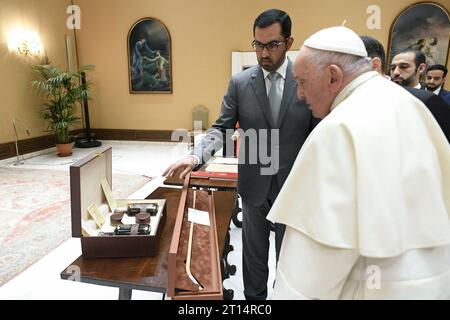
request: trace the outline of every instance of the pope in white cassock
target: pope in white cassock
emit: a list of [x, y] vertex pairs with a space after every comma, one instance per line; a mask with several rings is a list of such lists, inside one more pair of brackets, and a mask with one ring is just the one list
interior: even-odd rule
[[450, 299], [450, 146], [432, 115], [422, 103], [401, 87], [373, 72], [363, 43], [357, 34], [345, 27], [333, 27], [318, 32], [305, 41], [295, 62], [295, 74], [298, 84], [298, 96], [306, 100], [315, 116], [323, 119], [311, 134], [301, 150], [286, 182], [268, 216], [269, 220], [287, 225], [279, 260], [273, 299]]

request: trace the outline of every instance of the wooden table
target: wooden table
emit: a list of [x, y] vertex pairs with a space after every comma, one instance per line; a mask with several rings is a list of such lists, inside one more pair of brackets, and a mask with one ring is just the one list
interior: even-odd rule
[[[190, 186], [195, 188], [212, 190], [229, 191], [233, 191], [235, 195], [234, 203], [235, 203], [234, 211], [231, 218], [235, 226], [241, 228], [242, 226], [242, 221], [237, 217], [241, 210], [238, 199], [237, 188], [238, 183], [237, 180], [228, 180], [213, 178], [195, 178], [191, 176], [190, 182]], [[233, 246], [230, 243], [229, 233], [227, 233], [225, 243], [221, 257], [221, 263], [222, 281], [230, 277], [230, 275], [235, 275], [236, 271], [236, 266], [230, 265], [227, 259], [228, 253], [234, 250]], [[179, 178], [182, 171], [180, 169], [174, 173], [173, 177], [167, 178], [163, 183], [167, 185], [181, 186], [184, 184], [184, 180]], [[232, 300], [234, 296], [234, 290], [223, 288], [224, 299]], [[207, 166], [203, 166], [199, 171], [204, 171]]]
[[[238, 183], [237, 180], [228, 180], [209, 178], [197, 178], [191, 177], [190, 184], [191, 188], [192, 187], [207, 189], [213, 189], [223, 191], [237, 191], [237, 187]], [[167, 185], [182, 186], [185, 180], [179, 178], [181, 171], [182, 170], [178, 170], [172, 177], [167, 178], [163, 183]], [[242, 221], [238, 217], [238, 213], [242, 211], [239, 207], [237, 197], [236, 198], [236, 205], [234, 215], [232, 216], [232, 220], [235, 225], [240, 228], [242, 227]], [[205, 171], [205, 166], [199, 169], [199, 171]]]
[[[223, 191], [237, 191], [237, 180], [228, 180], [209, 178], [199, 178], [191, 177], [190, 184], [191, 187], [203, 188], [208, 189], [215, 189]], [[164, 182], [164, 184], [169, 185], [182, 186], [185, 181], [179, 178], [180, 172], [178, 171], [171, 177], [167, 178]]]
[[[127, 258], [85, 258], [81, 256], [73, 262], [60, 274], [62, 279], [69, 280], [74, 279], [74, 270], [79, 270], [79, 274], [75, 278], [81, 282], [114, 287], [119, 287], [119, 299], [131, 299], [133, 289], [148, 291], [159, 292], [165, 294], [167, 289], [168, 271], [168, 254], [179, 201], [181, 193], [181, 189], [165, 188], [158, 188], [146, 199], [166, 199], [166, 207], [167, 213], [166, 220], [160, 242], [160, 247], [159, 254], [155, 257]], [[229, 235], [228, 231], [230, 222], [235, 209], [236, 191], [216, 191], [214, 194], [219, 249], [222, 255], [228, 253], [229, 247]]]

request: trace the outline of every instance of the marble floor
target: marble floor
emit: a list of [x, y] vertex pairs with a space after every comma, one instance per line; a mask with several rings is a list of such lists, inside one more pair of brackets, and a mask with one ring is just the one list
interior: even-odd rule
[[[65, 268], [81, 254], [80, 239], [71, 238], [7, 283], [0, 287], [0, 299], [15, 299], [70, 300], [87, 299], [114, 300], [118, 298], [119, 289], [115, 288], [61, 280], [59, 274]], [[169, 164], [183, 157], [189, 153], [187, 144], [179, 143], [107, 141], [103, 141], [103, 147], [112, 147], [113, 153], [113, 171], [119, 173], [132, 173], [156, 178], [129, 197], [132, 198], [141, 198], [146, 196], [163, 184], [164, 180], [160, 175]], [[17, 165], [17, 158], [0, 161], [0, 167], [6, 167], [12, 169], [19, 168], [62, 170], [69, 170], [70, 165], [93, 151], [97, 148], [85, 149], [75, 148], [72, 156], [65, 158], [57, 158], [55, 147], [41, 152], [32, 154], [19, 158], [23, 164]], [[244, 300], [243, 291], [241, 260], [242, 251], [241, 230], [231, 223], [230, 242], [234, 249], [228, 256], [229, 263], [237, 266], [237, 271], [235, 275], [224, 281], [224, 286], [228, 289], [234, 289], [234, 300]], [[275, 274], [274, 238], [272, 233], [271, 238], [271, 254], [269, 260], [270, 272], [268, 284], [269, 296], [270, 297]], [[157, 293], [133, 290], [132, 299], [141, 300], [157, 300], [162, 299], [162, 295]]]

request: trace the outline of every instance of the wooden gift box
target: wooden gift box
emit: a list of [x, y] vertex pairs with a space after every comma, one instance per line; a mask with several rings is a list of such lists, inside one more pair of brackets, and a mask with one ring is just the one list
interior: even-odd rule
[[[163, 228], [166, 216], [165, 200], [158, 200], [114, 199], [118, 207], [123, 207], [129, 204], [136, 203], [142, 204], [147, 203], [157, 203], [159, 208], [157, 216], [151, 216], [151, 233], [147, 235], [94, 236], [84, 236], [82, 230], [82, 219], [89, 219], [89, 214], [87, 209], [93, 202], [98, 206], [108, 203], [100, 182], [105, 178], [112, 189], [112, 149], [110, 147], [98, 152], [93, 153], [70, 166], [71, 211], [72, 229], [72, 236], [81, 238], [82, 253], [84, 257], [129, 257], [156, 256], [159, 250], [159, 243]], [[109, 224], [109, 215], [105, 219]]]
[[[190, 175], [188, 175], [185, 180], [178, 209], [170, 246], [168, 260], [168, 289], [167, 294], [175, 300], [216, 300], [223, 299], [223, 291], [220, 264], [220, 260], [215, 215], [214, 199], [211, 191], [196, 190], [189, 188]], [[198, 285], [193, 282], [188, 275], [186, 268], [188, 261], [188, 252], [191, 224], [188, 220], [188, 208], [194, 208], [198, 210], [207, 211], [209, 215], [210, 226], [203, 225], [195, 223], [193, 229], [191, 245], [191, 255], [190, 272], [195, 278], [204, 288], [200, 290]]]

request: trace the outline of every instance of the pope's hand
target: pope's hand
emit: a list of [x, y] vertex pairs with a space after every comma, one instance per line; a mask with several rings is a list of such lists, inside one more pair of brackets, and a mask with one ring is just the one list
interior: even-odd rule
[[180, 179], [184, 179], [186, 175], [190, 172], [197, 166], [197, 162], [193, 156], [189, 156], [173, 164], [166, 169], [163, 174], [164, 177], [173, 177], [176, 171], [181, 170]]

